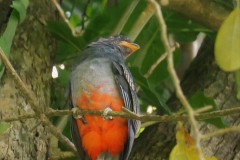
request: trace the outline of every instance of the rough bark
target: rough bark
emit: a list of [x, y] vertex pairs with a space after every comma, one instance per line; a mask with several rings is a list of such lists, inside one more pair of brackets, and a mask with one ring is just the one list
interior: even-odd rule
[[[213, 53], [213, 42], [208, 41], [202, 48], [199, 53], [186, 75], [181, 84], [185, 94], [188, 98], [194, 93], [199, 90], [203, 91], [205, 95], [214, 98], [219, 109], [222, 109], [240, 106], [240, 101], [236, 98], [236, 94], [237, 88], [236, 86], [234, 74], [221, 71], [216, 64], [214, 60]], [[152, 159], [168, 159], [170, 152], [173, 147], [175, 143], [175, 123], [168, 124], [162, 123], [146, 128], [144, 132], [139, 137], [136, 142], [133, 150], [132, 159], [145, 159], [143, 160]], [[221, 136], [214, 137], [202, 143], [202, 146], [207, 155], [212, 156], [212, 155], [216, 156], [220, 160], [235, 160], [240, 159], [240, 135], [237, 133], [232, 133]], [[240, 122], [239, 115], [232, 116], [228, 116], [223, 118], [230, 126], [235, 125], [239, 125]], [[200, 127], [200, 131], [203, 133], [208, 133], [212, 131], [218, 129], [212, 125], [201, 122]], [[169, 100], [168, 106], [172, 108], [179, 108], [180, 106], [179, 101], [174, 97]]]
[[[16, 34], [14, 40], [10, 55], [10, 60], [20, 76], [30, 89], [32, 89], [42, 103], [41, 109], [46, 109], [50, 104], [51, 68], [51, 56], [54, 52], [55, 46], [53, 40], [46, 30], [46, 22], [53, 19], [54, 13], [54, 9], [52, 6], [50, 1], [46, 0], [40, 1], [30, 1], [30, 3], [25, 21], [19, 26]], [[22, 159], [26, 160], [31, 159], [47, 159], [48, 155], [49, 139], [47, 128], [41, 124], [39, 120], [35, 119], [28, 119], [30, 120], [18, 121], [11, 123], [11, 127], [7, 133], [0, 136], [0, 159], [12, 160], [15, 159]], [[0, 84], [0, 114], [2, 118], [16, 116], [33, 112], [26, 99], [19, 90], [15, 83], [7, 73], [5, 73]], [[8, 9], [8, 6], [4, 7]]]

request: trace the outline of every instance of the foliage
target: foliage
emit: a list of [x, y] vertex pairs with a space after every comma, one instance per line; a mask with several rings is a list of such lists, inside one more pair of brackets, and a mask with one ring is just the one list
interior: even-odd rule
[[[13, 38], [15, 34], [18, 24], [23, 21], [26, 15], [26, 10], [28, 6], [28, 0], [14, 0], [12, 6], [13, 10], [11, 14], [6, 28], [3, 34], [1, 35], [0, 40], [0, 46], [1, 48], [8, 57], [9, 55], [10, 49], [12, 44]], [[2, 75], [4, 71], [4, 68], [0, 60], [0, 81], [2, 76]]]

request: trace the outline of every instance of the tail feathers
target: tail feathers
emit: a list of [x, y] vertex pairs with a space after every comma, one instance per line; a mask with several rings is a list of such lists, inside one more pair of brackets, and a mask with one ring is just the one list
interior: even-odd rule
[[100, 154], [97, 158], [97, 160], [120, 160], [119, 155], [115, 156], [113, 156], [110, 154], [105, 152], [105, 153]]

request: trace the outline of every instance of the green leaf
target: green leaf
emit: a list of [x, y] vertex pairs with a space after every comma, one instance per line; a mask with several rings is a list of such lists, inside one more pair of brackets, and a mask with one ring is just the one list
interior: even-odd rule
[[163, 12], [169, 33], [173, 33], [174, 35], [175, 40], [180, 43], [188, 43], [193, 41], [196, 40], [197, 36], [200, 32], [210, 33], [213, 31], [195, 22], [190, 19], [179, 14], [175, 12], [167, 10], [162, 10], [165, 12]]
[[20, 24], [23, 20], [24, 20], [26, 16], [26, 12], [28, 5], [29, 1], [27, 0], [15, 0], [11, 6], [13, 8], [18, 12], [18, 16]]
[[[193, 109], [199, 109], [205, 106], [211, 105], [212, 107], [213, 105], [213, 109], [212, 109], [208, 111], [213, 111], [217, 110], [217, 109], [214, 99], [209, 97], [206, 97], [202, 91], [197, 91], [196, 93], [192, 95], [192, 96], [189, 100], [190, 103]], [[206, 122], [214, 125], [217, 127], [222, 128], [226, 126], [226, 125], [222, 119], [223, 118], [215, 118], [207, 120], [206, 121]]]
[[85, 44], [82, 38], [78, 37], [74, 37], [72, 34], [71, 30], [69, 28], [65, 23], [61, 22], [48, 22], [48, 23], [47, 27], [50, 32], [57, 38], [62, 41], [66, 43], [70, 46], [77, 51], [81, 51], [81, 50]]
[[80, 51], [78, 51], [73, 47], [69, 44], [60, 40], [58, 41], [58, 45], [56, 53], [56, 57], [55, 61], [57, 64], [61, 64], [68, 60], [75, 59], [80, 55], [79, 52]]
[[[13, 38], [15, 34], [17, 27], [17, 26], [19, 23], [19, 21], [23, 21], [26, 15], [26, 11], [28, 6], [29, 1], [27, 0], [14, 0], [12, 6], [14, 9], [11, 14], [9, 20], [7, 24], [7, 26], [4, 32], [0, 38], [0, 46], [3, 51], [6, 55], [7, 56], [9, 56], [10, 49], [12, 44]], [[1, 61], [0, 62], [0, 80], [4, 72], [4, 67]]]
[[223, 23], [219, 30], [219, 31], [216, 38], [215, 47], [215, 58], [217, 63], [220, 67], [222, 69], [225, 71], [234, 71], [240, 69], [240, 19], [240, 8], [235, 8], [237, 9], [234, 9]]
[[62, 69], [57, 66], [58, 74], [58, 79], [60, 82], [61, 86], [65, 87], [68, 86], [70, 78], [70, 71], [65, 69]]
[[82, 51], [86, 44], [85, 41], [82, 37], [75, 37], [73, 36], [71, 31], [67, 25], [65, 23], [61, 22], [48, 22], [47, 29], [48, 27], [49, 32], [53, 34], [58, 40], [58, 44], [56, 56], [56, 63], [63, 63], [67, 60], [73, 59], [80, 55], [78, 53]]
[[[133, 74], [134, 78], [134, 79], [138, 85], [139, 85], [141, 89], [139, 93], [141, 97], [148, 105], [152, 105], [158, 107], [158, 109], [163, 109], [164, 112], [168, 114], [172, 113], [171, 112], [171, 111], [168, 106], [167, 106], [165, 102], [166, 102], [166, 98], [164, 98], [164, 94], [160, 94], [164, 92], [164, 91], [160, 93], [156, 90], [156, 86], [154, 85], [150, 82], [140, 73], [138, 68], [134, 67], [130, 67], [131, 73]], [[160, 107], [162, 108], [159, 108]]]
[[9, 123], [4, 122], [0, 122], [0, 135], [1, 135], [7, 132], [8, 130], [11, 126]]
[[[16, 13], [14, 10], [13, 13], [11, 15], [7, 24], [7, 26], [3, 34], [0, 38], [0, 47], [6, 55], [8, 58], [10, 50], [12, 44], [13, 38], [15, 34], [16, 29], [18, 24], [18, 18], [16, 17]], [[1, 61], [0, 62], [0, 81], [1, 79], [1, 78], [4, 72], [4, 68], [5, 69]]]
[[18, 19], [16, 15], [16, 13], [14, 10], [10, 17], [6, 28], [3, 34], [0, 38], [0, 46], [6, 55], [8, 56], [8, 54], [9, 54], [12, 43], [13, 38], [15, 34], [16, 29], [18, 24]]

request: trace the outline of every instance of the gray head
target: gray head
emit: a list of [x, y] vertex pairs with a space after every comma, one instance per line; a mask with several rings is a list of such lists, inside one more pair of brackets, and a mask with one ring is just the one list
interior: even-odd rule
[[119, 35], [114, 35], [116, 36], [111, 36], [107, 38], [100, 38], [98, 41], [90, 43], [88, 46], [89, 47], [95, 47], [104, 48], [104, 50], [112, 50], [116, 52], [116, 53], [120, 53], [121, 55], [124, 59], [126, 58], [134, 52], [140, 48], [139, 45], [136, 44], [132, 42], [131, 41], [127, 36]]

